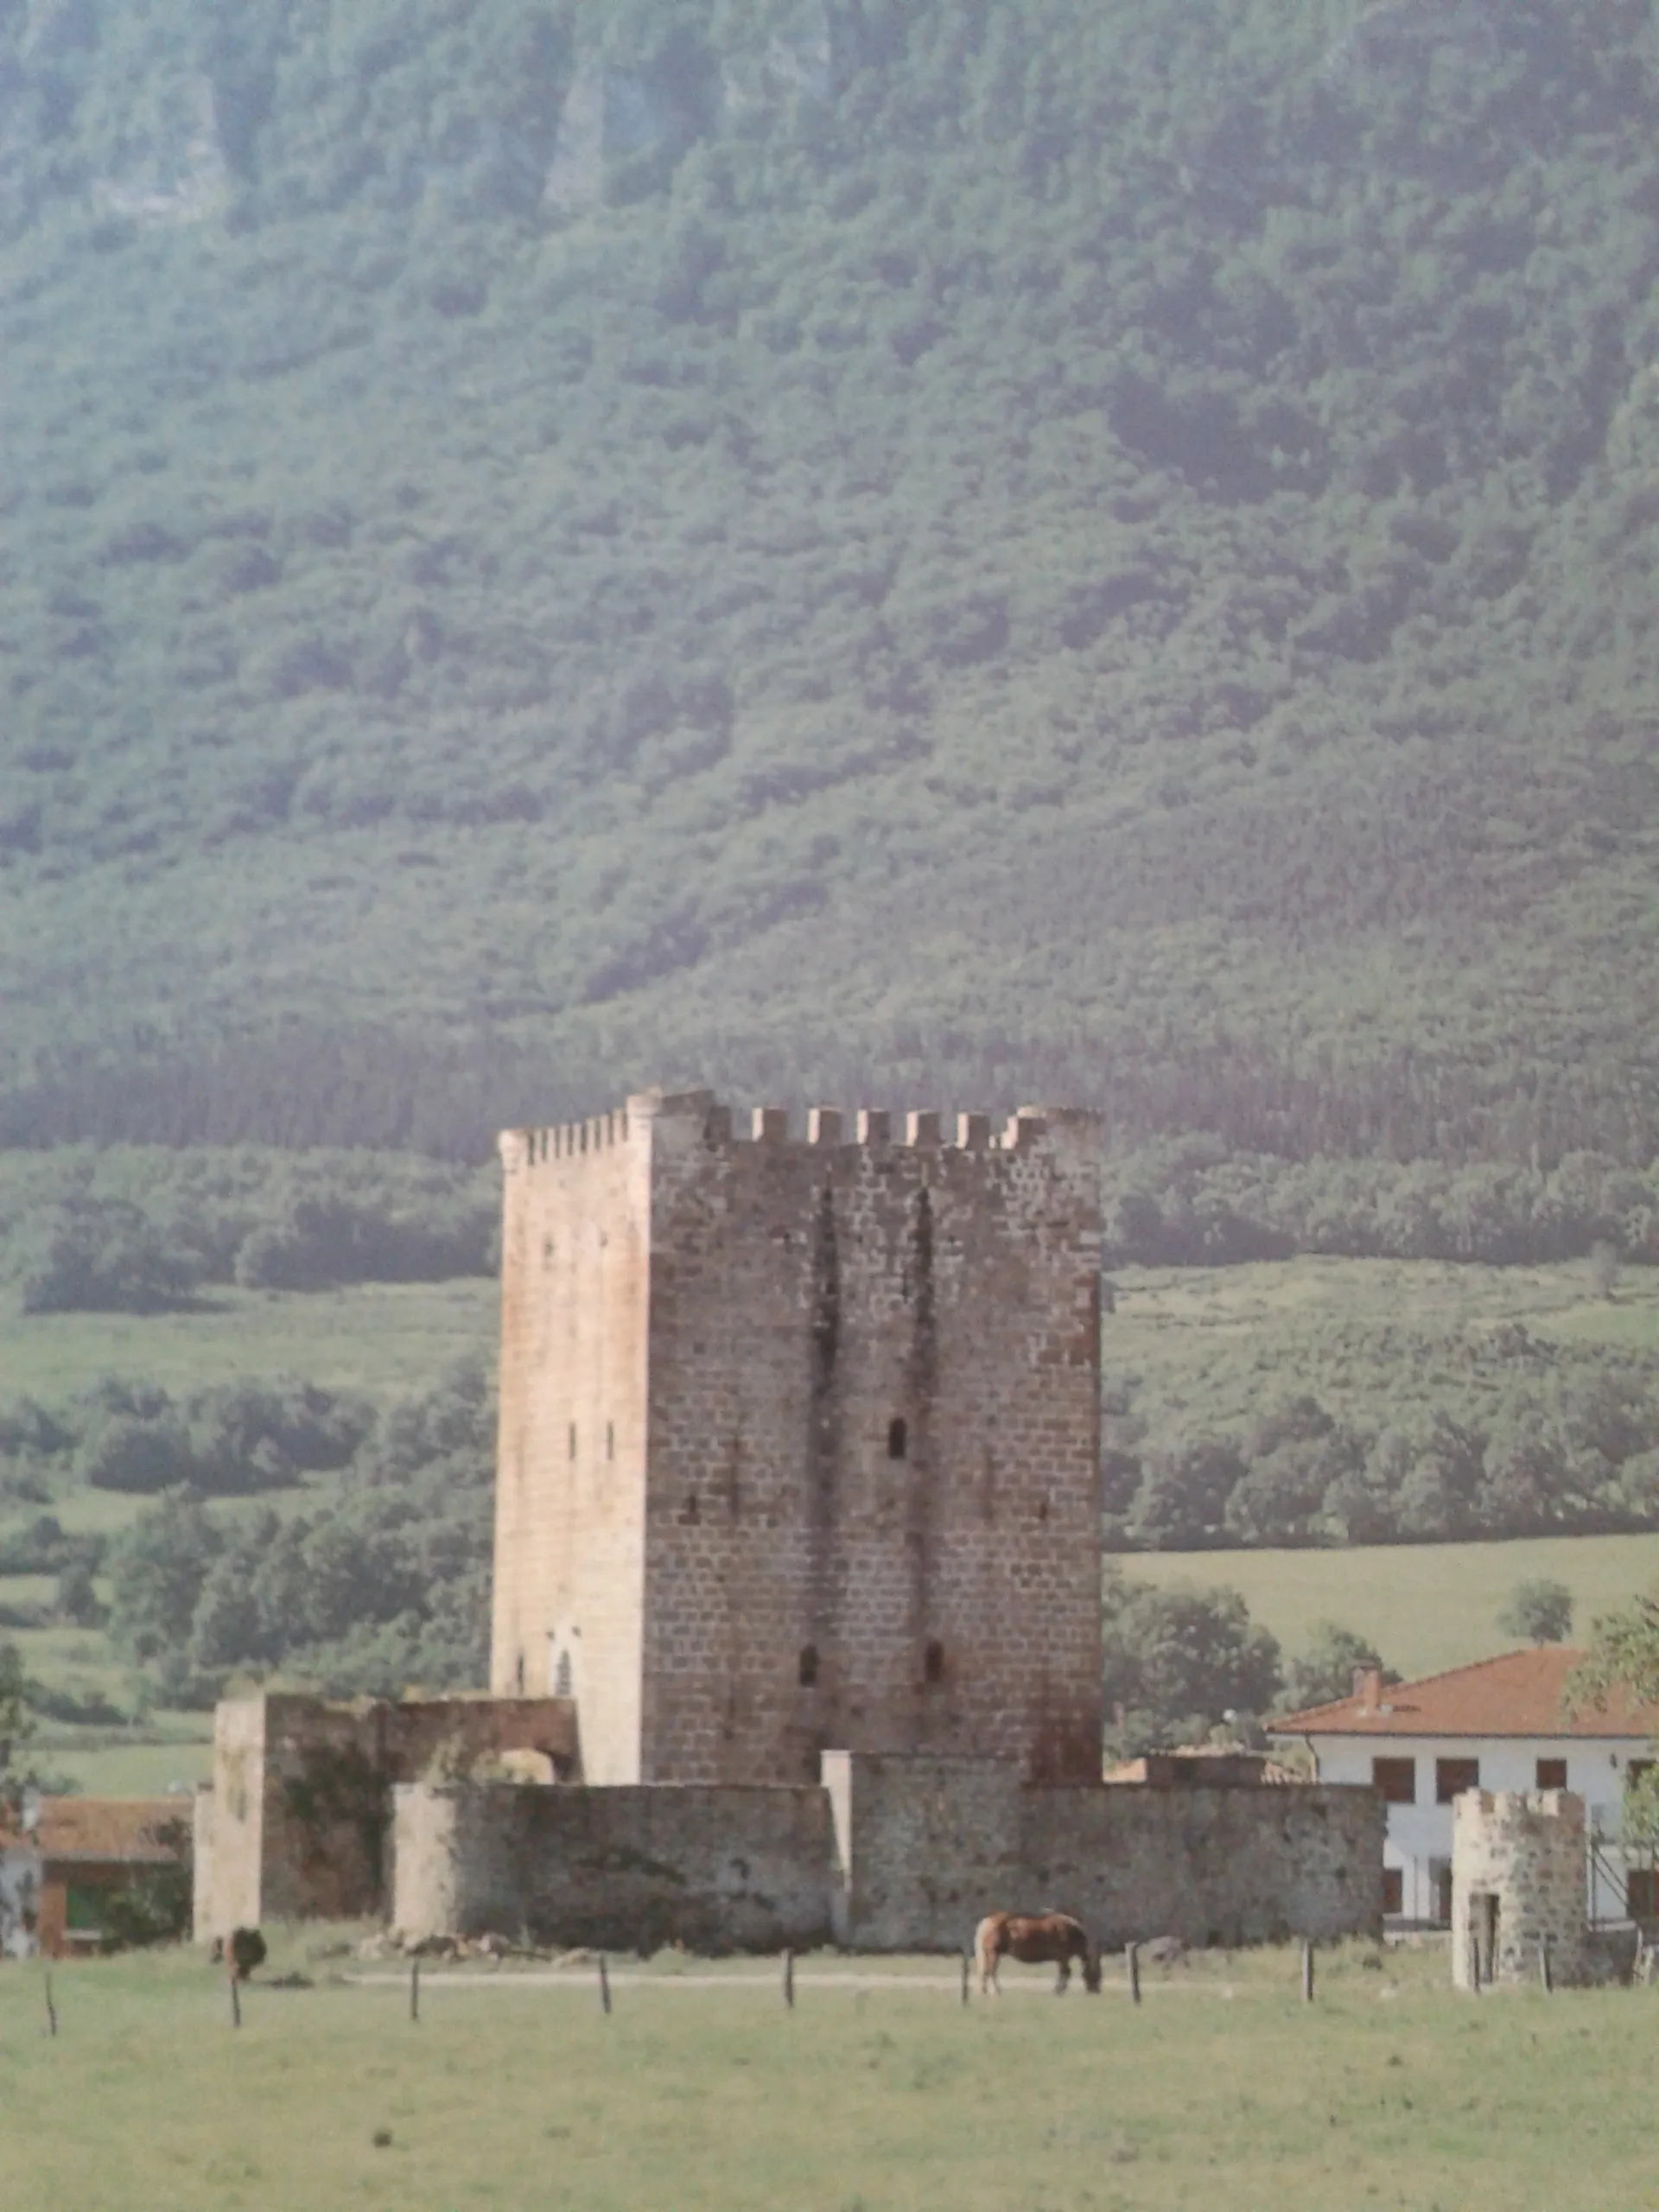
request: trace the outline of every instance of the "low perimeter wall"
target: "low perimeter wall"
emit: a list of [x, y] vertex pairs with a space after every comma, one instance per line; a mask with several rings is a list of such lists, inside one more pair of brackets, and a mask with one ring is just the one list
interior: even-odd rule
[[1024, 1789], [1011, 1769], [979, 1761], [825, 1754], [824, 1777], [835, 1810], [839, 1859], [835, 1915], [838, 1940], [859, 1949], [958, 1948], [982, 1913], [995, 1907], [1063, 1910], [1077, 1915], [1105, 1947], [1168, 1933], [1192, 1946], [1244, 1944], [1301, 1936], [1381, 1935], [1384, 1808], [1375, 1790], [1343, 1785], [1224, 1786], [1167, 1790], [1136, 1785]]
[[818, 1787], [730, 1788], [681, 1785], [597, 1787], [409, 1784], [394, 1790], [392, 1923], [408, 1936], [526, 1932], [537, 1942], [646, 1951], [676, 1942], [701, 1951], [815, 1947], [829, 1940], [833, 1842], [828, 1799]]
[[802, 1948], [828, 1940], [859, 1950], [960, 1949], [988, 1910], [1059, 1908], [1078, 1915], [1104, 1946], [1168, 1933], [1193, 1946], [1381, 1934], [1384, 1807], [1374, 1790], [1338, 1786], [1224, 1787], [1170, 1791], [1138, 1787], [1025, 1788], [1013, 1764], [980, 1760], [825, 1753], [823, 1788], [406, 1786], [395, 1792], [391, 1918], [407, 1936], [528, 1932], [544, 1942], [648, 1948], [674, 1940], [700, 1949]]

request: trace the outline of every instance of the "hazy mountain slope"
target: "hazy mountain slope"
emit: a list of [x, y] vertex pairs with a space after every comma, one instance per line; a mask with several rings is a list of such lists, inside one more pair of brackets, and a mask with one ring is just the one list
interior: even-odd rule
[[697, 1068], [747, 1089], [1092, 1092], [1131, 1128], [1195, 1122], [1289, 1147], [1659, 1150], [1653, 1064], [1659, 535], [1659, 104], [1649, 9], [1608, 0], [1311, 7], [1166, 0], [535, 7], [497, 0], [243, 0], [237, 5], [0, 4], [3, 501], [0, 532], [0, 1128], [471, 1142], [493, 1114], [575, 1107], [626, 1081]]

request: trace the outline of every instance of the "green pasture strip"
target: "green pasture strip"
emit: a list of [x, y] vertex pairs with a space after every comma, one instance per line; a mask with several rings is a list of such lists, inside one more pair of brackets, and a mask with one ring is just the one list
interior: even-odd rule
[[36, 1764], [72, 1779], [79, 1795], [103, 1797], [150, 1797], [168, 1795], [181, 1784], [188, 1789], [211, 1777], [213, 1758], [211, 1738], [192, 1740], [102, 1745], [94, 1746], [39, 1739], [29, 1748]]
[[1176, 1581], [1226, 1584], [1243, 1592], [1251, 1613], [1291, 1653], [1306, 1645], [1315, 1622], [1331, 1618], [1376, 1642], [1387, 1662], [1409, 1678], [1461, 1665], [1510, 1648], [1514, 1642], [1497, 1626], [1497, 1616], [1518, 1582], [1543, 1577], [1562, 1581], [1574, 1594], [1574, 1637], [1583, 1636], [1594, 1616], [1659, 1583], [1659, 1533], [1338, 1549], [1136, 1554], [1120, 1561], [1128, 1574], [1164, 1586]]
[[1505, 1375], [1492, 1339], [1507, 1324], [1568, 1355], [1604, 1351], [1659, 1361], [1659, 1270], [1625, 1269], [1611, 1300], [1597, 1293], [1590, 1262], [1503, 1268], [1441, 1262], [1306, 1258], [1211, 1269], [1125, 1269], [1113, 1275], [1115, 1309], [1105, 1319], [1102, 1361], [1107, 1391], [1134, 1383], [1134, 1402], [1154, 1436], [1244, 1430], [1268, 1408], [1306, 1392], [1356, 1425], [1380, 1428], [1434, 1408], [1475, 1420]]
[[800, 1988], [791, 2012], [775, 1992], [714, 1993], [620, 1985], [607, 2018], [594, 1992], [449, 1988], [412, 2024], [402, 1986], [248, 1987], [235, 2030], [225, 1978], [188, 1953], [60, 1967], [52, 1975], [60, 2033], [47, 2036], [42, 1967], [0, 1967], [0, 2065], [8, 2193], [23, 2202], [151, 2212], [228, 2212], [396, 2206], [405, 2212], [570, 2204], [586, 2211], [894, 2212], [936, 2203], [968, 2212], [1149, 2212], [1204, 2204], [1306, 2212], [1379, 2205], [1446, 2212], [1609, 2212], [1659, 2206], [1651, 2145], [1649, 2051], [1659, 1999], [1644, 1991], [1458, 1998], [1430, 1961], [1388, 1959], [1373, 1972], [1335, 1958], [1312, 2008], [1298, 2001], [1292, 1952], [1255, 1957], [1277, 1985], [1243, 2003], [957, 2002], [950, 1989]]
[[499, 1287], [487, 1280], [465, 1278], [434, 1284], [372, 1284], [316, 1293], [280, 1293], [213, 1287], [195, 1312], [145, 1316], [98, 1314], [0, 1315], [0, 1400], [26, 1393], [52, 1403], [110, 1374], [156, 1382], [177, 1395], [220, 1382], [293, 1375], [330, 1389], [359, 1389], [380, 1399], [427, 1388], [448, 1366], [493, 1345], [499, 1306]]

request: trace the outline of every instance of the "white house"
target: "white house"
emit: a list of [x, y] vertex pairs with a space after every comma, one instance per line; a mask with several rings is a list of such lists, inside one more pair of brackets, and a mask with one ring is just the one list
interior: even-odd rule
[[1386, 1685], [1381, 1669], [1358, 1669], [1351, 1697], [1274, 1720], [1269, 1731], [1277, 1741], [1301, 1743], [1313, 1755], [1318, 1780], [1376, 1786], [1388, 1804], [1384, 1889], [1385, 1911], [1410, 1922], [1450, 1924], [1452, 1801], [1462, 1791], [1568, 1789], [1583, 1797], [1590, 1842], [1586, 1898], [1592, 1919], [1654, 1918], [1658, 1911], [1652, 1849], [1618, 1842], [1626, 1779], [1652, 1765], [1659, 1709], [1612, 1699], [1596, 1711], [1568, 1715], [1564, 1694], [1567, 1676], [1585, 1655], [1560, 1645], [1513, 1652], [1412, 1682]]

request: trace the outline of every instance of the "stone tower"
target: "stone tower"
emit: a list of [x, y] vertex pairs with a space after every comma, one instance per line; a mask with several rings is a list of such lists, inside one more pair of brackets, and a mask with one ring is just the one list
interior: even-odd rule
[[816, 1781], [823, 1749], [1008, 1757], [1033, 1780], [1098, 1780], [1101, 1724], [1097, 1125], [1088, 1115], [1026, 1109], [995, 1136], [986, 1116], [962, 1116], [948, 1144], [933, 1114], [912, 1114], [903, 1142], [891, 1140], [886, 1115], [812, 1113], [805, 1142], [791, 1140], [785, 1112], [760, 1109], [745, 1139], [708, 1092], [644, 1095], [587, 1123], [504, 1135], [503, 1329], [492, 1675], [497, 1692], [574, 1695], [585, 1778], [596, 1783]]
[[1600, 1979], [1590, 1940], [1586, 1910], [1586, 1850], [1584, 1802], [1566, 1790], [1486, 1792], [1473, 1789], [1455, 1798], [1453, 1819], [1452, 1967], [1454, 1986], [1472, 1988], [1478, 1971], [1481, 1984], [1537, 1978], [1541, 1943], [1548, 1942], [1553, 1978], [1565, 1986]]

